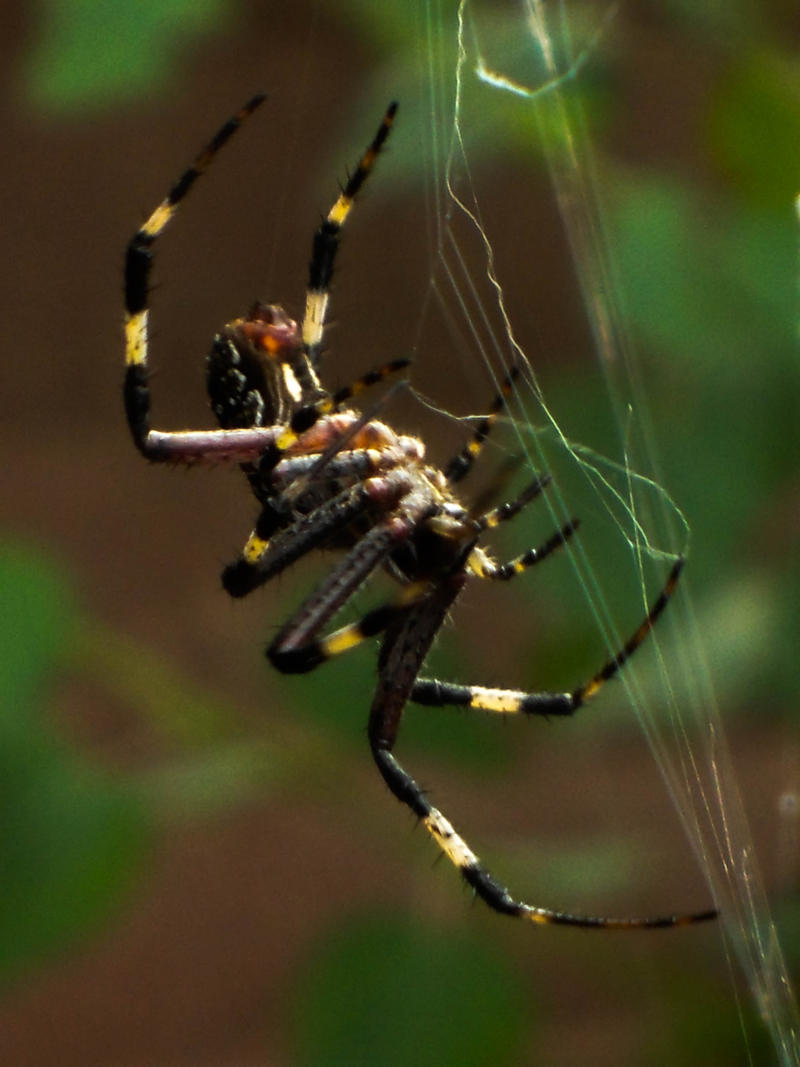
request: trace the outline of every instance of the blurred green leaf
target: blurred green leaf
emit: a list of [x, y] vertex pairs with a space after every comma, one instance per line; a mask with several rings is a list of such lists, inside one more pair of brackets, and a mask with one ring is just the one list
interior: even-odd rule
[[628, 311], [641, 337], [674, 360], [681, 375], [691, 372], [696, 379], [713, 376], [719, 385], [732, 381], [752, 384], [754, 362], [768, 382], [794, 365], [796, 308], [796, 224], [790, 202], [783, 213], [749, 213], [718, 205], [711, 207], [686, 186], [666, 179], [618, 174], [613, 183], [620, 194], [614, 208], [615, 253], [619, 261]]
[[[629, 317], [640, 336], [660, 357], [648, 367], [655, 403], [675, 429], [669, 446], [681, 487], [681, 504], [690, 519], [699, 514], [714, 518], [715, 553], [739, 542], [741, 531], [762, 517], [765, 498], [794, 477], [797, 451], [786, 444], [798, 440], [796, 413], [796, 231], [793, 213], [745, 212], [702, 204], [701, 198], [674, 182], [639, 178], [634, 181], [619, 180], [620, 197], [614, 213], [615, 251], [620, 265]], [[698, 461], [698, 443], [702, 442], [702, 462]]]
[[78, 619], [67, 587], [55, 565], [31, 551], [6, 544], [0, 551], [0, 580], [5, 608], [0, 621], [0, 928], [0, 978], [7, 980], [36, 961], [61, 949], [101, 921], [117, 903], [135, 873], [147, 836], [144, 813], [127, 789], [87, 766], [63, 743], [42, 713], [48, 686]]
[[163, 815], [178, 817], [204, 818], [231, 810], [254, 798], [263, 803], [270, 791], [285, 784], [291, 769], [285, 750], [251, 737], [242, 740], [222, 743], [203, 749], [197, 754], [171, 760], [166, 766], [138, 775], [134, 784], [143, 804]]
[[181, 68], [180, 59], [202, 34], [217, 30], [225, 24], [234, 6], [227, 0], [141, 0], [133, 5], [114, 2], [101, 3], [96, 0], [45, 0], [37, 8], [39, 14], [22, 74], [26, 92], [36, 106], [46, 111], [61, 113], [91, 106], [105, 107], [146, 92], [162, 92]]
[[529, 1038], [535, 1018], [530, 999], [503, 951], [485, 946], [476, 936], [419, 925], [389, 916], [344, 924], [328, 935], [327, 943], [318, 945], [294, 1003], [296, 1062], [304, 1067], [352, 1067], [380, 1064], [384, 1067], [443, 1067], [447, 1064], [500, 1066], [520, 1063], [523, 1038]]
[[[341, 0], [337, 7], [337, 15], [342, 22], [349, 23], [352, 29], [363, 38], [373, 52], [378, 49], [388, 53], [403, 53], [405, 65], [409, 63], [410, 50], [419, 48], [419, 40], [415, 40], [415, 33], [419, 28], [419, 22], [413, 18], [406, 3], [389, 0], [378, 5], [370, 0]], [[455, 11], [456, 0], [444, 0], [445, 9], [449, 7], [451, 12]]]
[[746, 197], [751, 203], [763, 207], [788, 208], [800, 190], [800, 62], [796, 55], [784, 56], [777, 53], [748, 49], [739, 53], [712, 100], [708, 117], [709, 139], [713, 155], [738, 195]]
[[31, 709], [39, 697], [47, 671], [53, 666], [75, 620], [69, 589], [55, 565], [44, 557], [16, 545], [0, 543], [0, 588], [3, 592], [3, 611], [0, 616], [0, 751], [7, 750], [15, 743], [23, 744], [30, 728]]
[[71, 633], [70, 654], [82, 670], [141, 715], [161, 737], [187, 748], [226, 742], [237, 726], [237, 710], [222, 697], [187, 677], [157, 650], [98, 624], [84, 621]]
[[98, 926], [117, 905], [137, 869], [147, 837], [142, 812], [125, 791], [104, 776], [81, 769], [63, 753], [32, 744], [28, 753], [3, 753], [2, 815], [0, 819], [0, 867], [3, 871], [0, 910], [0, 975], [5, 981], [40, 958], [48, 957]]

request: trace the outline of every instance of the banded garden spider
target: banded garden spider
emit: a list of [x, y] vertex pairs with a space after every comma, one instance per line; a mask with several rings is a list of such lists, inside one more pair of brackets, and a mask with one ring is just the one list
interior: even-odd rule
[[[509, 581], [544, 560], [573, 536], [579, 523], [572, 519], [541, 545], [507, 562], [497, 563], [480, 543], [487, 532], [512, 519], [541, 493], [549, 479], [538, 477], [517, 498], [477, 515], [460, 503], [454, 488], [470, 472], [499, 413], [505, 408], [518, 372], [512, 368], [493, 404], [463, 449], [441, 469], [426, 463], [423, 442], [347, 405], [363, 390], [408, 366], [408, 360], [393, 360], [333, 394], [320, 382], [319, 367], [331, 279], [342, 226], [391, 129], [397, 105], [390, 105], [375, 136], [313, 238], [305, 311], [300, 327], [279, 305], [256, 303], [245, 317], [232, 320], [215, 336], [207, 362], [207, 388], [219, 429], [166, 432], [151, 428], [148, 362], [148, 286], [155, 244], [193, 185], [231, 136], [264, 99], [259, 94], [223, 125], [129, 242], [125, 270], [126, 348], [125, 409], [135, 445], [149, 461], [177, 464], [239, 463], [259, 504], [260, 514], [239, 558], [223, 570], [222, 582], [230, 596], [243, 597], [318, 547], [336, 548], [345, 554], [271, 641], [266, 655], [280, 672], [305, 673], [371, 637], [382, 636], [377, 685], [369, 714], [368, 735], [373, 758], [389, 790], [413, 811], [474, 892], [496, 911], [536, 923], [609, 928], [679, 926], [712, 918], [715, 911], [647, 918], [612, 918], [578, 915], [517, 901], [493, 876], [392, 754], [403, 709], [408, 701], [432, 707], [463, 706], [504, 715], [569, 716], [595, 695], [638, 649], [665, 608], [677, 582], [683, 561], [676, 561], [662, 590], [631, 637], [590, 679], [569, 692], [541, 693], [451, 683], [419, 676], [428, 651], [455, 599], [470, 579]], [[401, 585], [396, 598], [348, 625], [326, 634], [327, 624], [375, 570], [382, 567]]]

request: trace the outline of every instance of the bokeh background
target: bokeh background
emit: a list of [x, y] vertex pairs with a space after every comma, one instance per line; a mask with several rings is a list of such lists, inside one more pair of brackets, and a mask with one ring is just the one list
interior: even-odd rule
[[[198, 187], [159, 250], [154, 297], [155, 422], [162, 427], [207, 426], [202, 360], [214, 330], [261, 295], [300, 313], [310, 232], [392, 96], [401, 99], [401, 121], [347, 232], [336, 282], [328, 372], [337, 385], [385, 358], [415, 353], [414, 387], [450, 413], [478, 411], [492, 390], [475, 354], [418, 329], [431, 266], [419, 124], [425, 121], [425, 29], [452, 37], [455, 5], [373, 4], [152, 0], [132, 5], [52, 1], [3, 5], [3, 317], [0, 719], [0, 1058], [12, 1065], [627, 1064], [767, 1064], [773, 1057], [715, 927], [638, 935], [521, 928], [474, 905], [373, 772], [363, 733], [375, 656], [368, 647], [306, 679], [277, 679], [260, 654], [269, 635], [325, 568], [314, 561], [236, 605], [220, 592], [218, 573], [247, 535], [254, 508], [236, 472], [149, 470], [132, 449], [121, 415], [121, 268], [124, 243], [221, 119], [259, 88], [271, 99]], [[796, 971], [799, 754], [796, 724], [798, 603], [797, 222], [792, 201], [800, 188], [799, 18], [791, 2], [697, 5], [673, 2], [621, 4], [580, 80], [597, 150], [607, 226], [658, 436], [664, 483], [692, 523], [691, 584], [760, 865]], [[649, 913], [705, 907], [709, 896], [642, 736], [611, 690], [575, 722], [506, 725], [411, 708], [401, 746], [403, 757], [499, 876], [532, 901], [597, 913]], [[475, 178], [517, 328], [550, 399], [575, 436], [612, 455], [618, 445], [553, 197], [528, 129], [492, 121], [475, 141]], [[524, 587], [471, 592], [435, 653], [435, 671], [453, 679], [536, 688], [567, 688], [598, 666], [597, 637], [564, 563]], [[445, 459], [464, 428], [405, 396], [394, 419]], [[542, 516], [509, 533], [509, 554], [546, 530]], [[620, 588], [619, 619], [629, 629], [640, 612], [628, 589]], [[565, 5], [578, 27], [586, 10]]]

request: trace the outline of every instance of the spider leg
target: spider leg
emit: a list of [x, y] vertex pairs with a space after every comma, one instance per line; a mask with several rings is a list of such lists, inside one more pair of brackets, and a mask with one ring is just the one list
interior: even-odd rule
[[374, 525], [327, 576], [320, 585], [292, 616], [267, 648], [267, 656], [275, 667], [283, 673], [305, 673], [331, 657], [350, 650], [367, 638], [379, 633], [398, 615], [403, 613], [427, 592], [427, 583], [419, 582], [406, 585], [395, 600], [370, 612], [359, 621], [348, 625], [324, 637], [317, 636], [331, 618], [344, 605], [367, 578], [390, 554], [411, 537], [416, 528], [435, 508], [426, 494], [411, 491], [384, 521]]
[[408, 472], [395, 470], [384, 477], [373, 477], [346, 489], [309, 512], [287, 522], [291, 512], [280, 505], [281, 497], [276, 498], [276, 503], [265, 507], [239, 558], [223, 570], [222, 579], [223, 587], [232, 597], [243, 597], [322, 544], [337, 532], [350, 525], [371, 508], [390, 512], [411, 487]]
[[[276, 470], [265, 470], [261, 461], [256, 469], [253, 487], [256, 495], [266, 507], [284, 511], [293, 506], [297, 511], [308, 511], [302, 505], [305, 495], [321, 483], [335, 484], [336, 479], [346, 478], [349, 484], [366, 479], [370, 475], [400, 466], [409, 467], [424, 457], [424, 449], [416, 438], [396, 435], [386, 427], [363, 414], [349, 426], [332, 434], [328, 433], [311, 442], [312, 446], [307, 454], [284, 459]], [[286, 472], [292, 470], [291, 479], [287, 484]], [[346, 417], [354, 413], [341, 413]], [[355, 440], [357, 447], [351, 448]]]
[[222, 430], [194, 431], [187, 433], [164, 433], [150, 428], [150, 397], [148, 375], [148, 291], [155, 243], [196, 181], [209, 166], [218, 152], [266, 97], [257, 94], [228, 120], [195, 159], [159, 205], [129, 242], [125, 264], [125, 323], [126, 375], [124, 386], [124, 400], [128, 422], [135, 444], [146, 457], [155, 461], [180, 461], [193, 463], [211, 459], [230, 459], [241, 461], [257, 457], [277, 434], [267, 428], [239, 431], [234, 435]]
[[468, 562], [470, 572], [476, 576], [485, 579], [505, 581], [512, 579], [545, 559], [556, 550], [566, 544], [579, 527], [579, 520], [573, 518], [541, 545], [530, 549], [512, 560], [498, 564], [490, 560], [480, 548], [474, 549]]
[[224, 430], [157, 431], [144, 424], [141, 440], [134, 440], [140, 452], [151, 462], [179, 463], [187, 466], [223, 462], [246, 464], [255, 462], [264, 452], [272, 449], [283, 431], [283, 427], [258, 427]]
[[[266, 448], [260, 458], [256, 469], [257, 479], [269, 480], [271, 473], [299, 441], [302, 435], [314, 427], [324, 417], [335, 414], [346, 401], [358, 395], [366, 389], [407, 367], [411, 361], [407, 359], [397, 359], [370, 371], [333, 394], [319, 397], [313, 403], [303, 405], [294, 412], [289, 424], [270, 447]], [[320, 468], [326, 465], [330, 457], [342, 450], [347, 443], [370, 423], [374, 415], [390, 395], [386, 394], [369, 410], [364, 412], [330, 441], [329, 446], [318, 458]]]
[[[262, 503], [262, 511], [240, 557], [223, 572], [223, 585], [232, 596], [243, 596], [369, 510], [389, 511], [410, 488], [412, 483], [407, 469], [399, 470], [422, 458], [422, 447], [415, 438], [398, 436], [379, 423], [346, 412], [330, 418], [300, 444], [313, 449], [309, 453], [284, 457], [274, 469], [263, 469], [270, 456], [265, 455], [248, 475], [256, 495]], [[339, 494], [321, 504], [314, 500], [318, 482], [323, 477], [328, 485], [335, 485], [336, 479], [346, 478], [352, 483]], [[385, 376], [392, 364], [359, 380], [359, 383]], [[373, 446], [342, 451], [354, 438], [357, 443]], [[385, 471], [388, 478], [380, 479], [372, 476]], [[284, 531], [280, 539], [272, 540], [277, 531]], [[315, 449], [328, 445], [322, 453]]]
[[529, 503], [538, 498], [551, 481], [550, 475], [546, 474], [536, 478], [513, 500], [507, 501], [480, 515], [475, 520], [477, 530], [482, 531], [494, 528], [516, 517]]
[[569, 693], [528, 693], [521, 691], [454, 684], [432, 679], [418, 679], [414, 685], [409, 698], [413, 702], [429, 706], [461, 706], [504, 714], [519, 714], [548, 716], [569, 716], [595, 695], [604, 684], [618, 673], [624, 664], [645, 640], [665, 608], [676, 586], [684, 562], [680, 558], [673, 567], [663, 588], [640, 625], [615, 655], [610, 658], [589, 680]]
[[478, 424], [471, 438], [461, 451], [453, 457], [444, 467], [445, 476], [451, 485], [461, 481], [470, 471], [481, 451], [501, 411], [505, 409], [513, 389], [513, 385], [520, 373], [519, 366], [514, 365], [509, 370], [487, 414]]
[[541, 925], [556, 924], [595, 928], [651, 928], [680, 926], [713, 918], [716, 911], [642, 918], [616, 918], [574, 914], [528, 904], [513, 898], [505, 887], [494, 878], [445, 816], [432, 805], [416, 781], [405, 770], [392, 753], [403, 709], [408, 698], [415, 699], [417, 673], [448, 610], [464, 583], [464, 571], [457, 571], [425, 598], [389, 624], [379, 660], [379, 679], [369, 718], [368, 735], [373, 758], [390, 791], [418, 817], [441, 851], [448, 858], [475, 893], [493, 910]]
[[[474, 548], [468, 560], [467, 567], [470, 573], [479, 578], [505, 581], [515, 577], [546, 558], [554, 551], [565, 544], [578, 529], [580, 521], [573, 517], [544, 543], [505, 563], [497, 564], [479, 547]], [[543, 475], [528, 485], [517, 498], [503, 503], [484, 513], [473, 521], [478, 532], [494, 528], [516, 517], [528, 503], [538, 498], [551, 479], [549, 475]]]
[[294, 491], [299, 483], [304, 487], [311, 486], [321, 473], [326, 480], [335, 481], [345, 479], [351, 482], [363, 481], [380, 471], [384, 471], [403, 463], [407, 453], [387, 447], [383, 449], [363, 448], [337, 452], [326, 460], [323, 468], [317, 469], [322, 456], [318, 453], [285, 457], [272, 473], [271, 480], [272, 488], [279, 494], [287, 494], [291, 491], [291, 498], [296, 499], [299, 494]]
[[[340, 231], [350, 212], [354, 199], [374, 166], [375, 161], [389, 134], [398, 105], [393, 102], [388, 108], [376, 134], [341, 193], [314, 236], [309, 272], [305, 311], [302, 327], [303, 347], [308, 370], [313, 370], [318, 364], [335, 258], [338, 248]], [[301, 387], [303, 382], [298, 374]]]
[[380, 367], [370, 370], [347, 386], [343, 387], [333, 394], [332, 401], [334, 409], [341, 406], [347, 401], [357, 396], [365, 390], [381, 382], [391, 375], [409, 367], [412, 361], [408, 358], [400, 358], [389, 362]]

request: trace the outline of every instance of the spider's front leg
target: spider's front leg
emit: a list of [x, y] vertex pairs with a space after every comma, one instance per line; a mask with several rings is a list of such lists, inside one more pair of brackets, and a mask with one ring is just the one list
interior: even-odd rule
[[373, 169], [375, 162], [389, 135], [397, 109], [397, 102], [391, 102], [372, 141], [362, 156], [348, 181], [316, 232], [313, 239], [305, 311], [302, 326], [303, 343], [309, 379], [313, 378], [319, 359], [322, 344], [335, 260], [338, 250], [341, 230], [349, 215], [356, 197]]
[[145, 457], [153, 461], [196, 463], [211, 460], [229, 460], [244, 462], [255, 459], [274, 443], [280, 431], [273, 428], [258, 427], [233, 431], [209, 430], [178, 432], [162, 432], [151, 428], [148, 353], [149, 283], [155, 244], [195, 182], [209, 166], [218, 152], [266, 97], [257, 94], [225, 123], [174, 185], [168, 194], [129, 242], [125, 263], [125, 326], [126, 375], [124, 386], [124, 399], [127, 418], [135, 444]]

